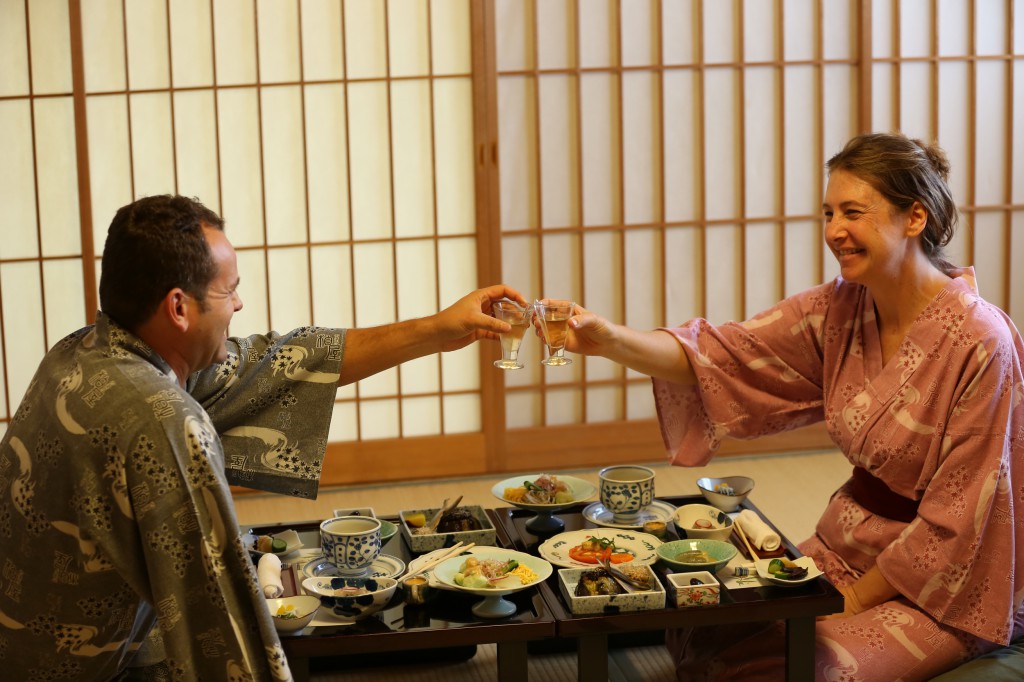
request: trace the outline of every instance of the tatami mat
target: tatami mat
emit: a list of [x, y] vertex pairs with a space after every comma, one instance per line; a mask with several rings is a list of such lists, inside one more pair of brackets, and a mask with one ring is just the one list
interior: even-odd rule
[[[755, 479], [755, 488], [749, 499], [789, 538], [797, 543], [813, 533], [815, 524], [833, 491], [850, 475], [851, 465], [836, 451], [721, 458], [701, 468], [670, 467], [662, 462], [649, 463], [656, 472], [656, 497], [697, 494], [696, 479], [703, 476], [747, 475]], [[491, 507], [506, 506], [491, 494], [493, 484], [513, 474], [411, 482], [403, 485], [383, 484], [321, 490], [317, 500], [303, 500], [268, 494], [245, 494], [235, 500], [240, 523], [246, 525], [281, 523], [329, 518], [335, 508], [372, 507], [378, 515], [392, 515], [403, 509], [437, 507], [445, 497], [464, 495], [463, 503]], [[475, 656], [467, 662], [315, 671], [310, 678], [317, 682], [436, 682], [489, 682], [496, 679], [496, 646], [480, 645]], [[616, 682], [668, 682], [675, 679], [671, 663], [662, 645], [613, 650], [609, 660], [609, 680]], [[530, 654], [529, 673], [531, 682], [560, 682], [576, 679], [576, 653]], [[597, 470], [552, 470], [547, 473], [571, 474], [597, 483]]]

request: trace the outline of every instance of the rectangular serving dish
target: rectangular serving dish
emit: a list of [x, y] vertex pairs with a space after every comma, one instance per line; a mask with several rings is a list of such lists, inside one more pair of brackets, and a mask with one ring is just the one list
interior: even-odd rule
[[411, 551], [418, 554], [427, 552], [453, 545], [461, 541], [467, 544], [474, 543], [480, 546], [494, 546], [496, 542], [496, 532], [494, 526], [488, 518], [482, 506], [476, 505], [462, 505], [462, 508], [467, 509], [476, 520], [480, 522], [481, 528], [478, 530], [441, 533], [419, 534], [413, 533], [406, 521], [406, 516], [421, 513], [428, 519], [432, 518], [439, 508], [406, 510], [399, 512], [400, 524], [400, 531]]
[[650, 567], [645, 565], [654, 588], [648, 591], [612, 595], [576, 596], [575, 591], [581, 575], [591, 569], [579, 568], [563, 568], [558, 571], [560, 593], [574, 615], [611, 613], [661, 609], [665, 607], [666, 599], [666, 591]]

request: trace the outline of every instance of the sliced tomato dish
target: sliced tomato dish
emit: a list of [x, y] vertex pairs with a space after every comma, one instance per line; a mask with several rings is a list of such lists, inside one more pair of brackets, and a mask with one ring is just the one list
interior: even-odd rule
[[634, 555], [627, 550], [617, 548], [612, 540], [598, 537], [591, 537], [579, 545], [569, 549], [569, 557], [576, 561], [589, 564], [597, 564], [600, 559], [605, 559], [614, 564], [624, 563], [634, 560]]

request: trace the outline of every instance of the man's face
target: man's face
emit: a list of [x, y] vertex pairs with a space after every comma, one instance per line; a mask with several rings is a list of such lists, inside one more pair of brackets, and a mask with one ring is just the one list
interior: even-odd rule
[[227, 352], [225, 344], [228, 327], [234, 313], [241, 309], [243, 304], [237, 292], [239, 281], [236, 253], [222, 230], [204, 228], [204, 233], [213, 259], [217, 268], [217, 273], [211, 282], [202, 303], [190, 307], [190, 331], [194, 342], [193, 353], [195, 363], [193, 369], [198, 370], [226, 360]]

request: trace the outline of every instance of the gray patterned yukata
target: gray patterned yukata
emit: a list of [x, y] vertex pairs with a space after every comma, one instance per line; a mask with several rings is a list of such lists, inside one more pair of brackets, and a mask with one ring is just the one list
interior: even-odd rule
[[344, 348], [344, 330], [302, 328], [283, 336], [275, 334], [228, 340], [228, 360], [191, 376], [184, 390], [166, 362], [140, 340], [100, 313], [96, 323], [63, 339], [44, 358], [0, 445], [0, 590], [0, 677], [13, 680], [109, 680], [127, 667], [154, 624], [164, 642], [167, 666], [174, 680], [289, 680], [291, 675], [248, 555], [242, 544], [228, 485], [233, 483], [315, 498]]

